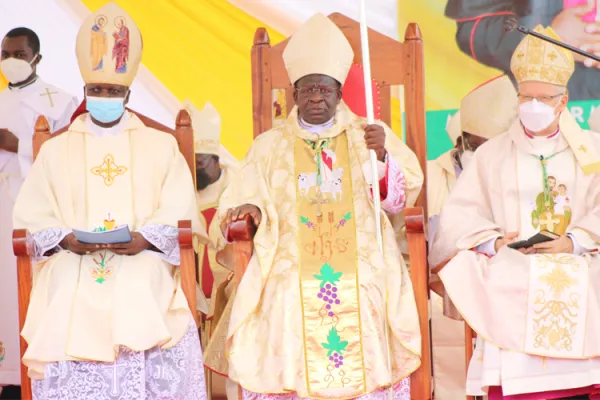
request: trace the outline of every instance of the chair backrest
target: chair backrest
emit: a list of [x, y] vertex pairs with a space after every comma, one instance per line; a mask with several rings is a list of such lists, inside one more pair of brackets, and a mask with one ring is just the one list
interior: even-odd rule
[[[174, 130], [139, 113], [132, 110], [127, 110], [133, 113], [147, 126], [173, 135], [177, 141], [179, 149], [183, 155], [195, 181], [196, 175], [194, 145], [194, 138], [190, 115], [186, 110], [180, 110], [176, 119], [176, 128]], [[54, 133], [50, 133], [50, 128], [46, 118], [40, 115], [36, 121], [33, 139], [33, 155], [34, 161], [37, 156], [44, 142], [67, 131], [68, 126]]]
[[[404, 42], [399, 42], [369, 28], [369, 39], [372, 75], [379, 88], [380, 119], [391, 126], [391, 86], [403, 85], [404, 90], [405, 120], [405, 135], [407, 144], [418, 157], [422, 170], [426, 171], [426, 153], [424, 78], [423, 43], [418, 24], [412, 23], [406, 28]], [[289, 38], [272, 47], [266, 29], [260, 27], [256, 32], [251, 54], [252, 64], [253, 105], [254, 137], [273, 127], [273, 91], [285, 91], [279, 95], [283, 101], [279, 102], [279, 107], [285, 107], [286, 115], [293, 107], [293, 92], [283, 60], [282, 55]], [[359, 23], [339, 13], [335, 13], [328, 16], [341, 30], [348, 40], [355, 54], [354, 63], [362, 66], [362, 59]], [[416, 204], [426, 210], [426, 191], [422, 190]]]

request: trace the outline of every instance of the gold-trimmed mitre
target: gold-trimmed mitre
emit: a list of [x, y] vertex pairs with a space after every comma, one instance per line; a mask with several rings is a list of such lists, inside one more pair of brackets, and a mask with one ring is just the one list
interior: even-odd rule
[[318, 13], [309, 19], [290, 39], [283, 53], [283, 58], [290, 80], [292, 84], [303, 77], [312, 74], [320, 74], [329, 76], [344, 84], [354, 57], [354, 53], [347, 39], [338, 27], [325, 15]]
[[143, 47], [141, 33], [131, 17], [115, 3], [110, 2], [86, 18], [79, 30], [76, 42], [76, 54], [81, 74], [85, 83], [97, 83], [116, 84], [129, 87], [135, 78], [141, 59]]
[[202, 110], [198, 110], [189, 100], [186, 100], [183, 105], [184, 108], [190, 115], [194, 132], [194, 150], [196, 154], [210, 154], [219, 155], [220, 145], [221, 123], [221, 118], [215, 107], [208, 101]]
[[[544, 82], [556, 85], [566, 86], [575, 68], [574, 60], [570, 51], [535, 37], [531, 35], [527, 35], [518, 45], [511, 59], [510, 68], [518, 83], [529, 81], [535, 81]], [[551, 27], [544, 28], [539, 24], [534, 31], [557, 40], [562, 40]]]
[[517, 93], [510, 79], [505, 74], [486, 82], [473, 90], [462, 99], [460, 110], [461, 130], [467, 133], [490, 139], [508, 130], [511, 125], [518, 116], [518, 102]]

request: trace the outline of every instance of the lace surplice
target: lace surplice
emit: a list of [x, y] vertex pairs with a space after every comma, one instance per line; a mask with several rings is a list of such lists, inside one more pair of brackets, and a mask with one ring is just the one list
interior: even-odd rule
[[32, 380], [33, 400], [63, 400], [67, 399], [90, 400], [206, 400], [204, 369], [202, 361], [202, 352], [196, 326], [192, 318], [185, 337], [173, 347], [168, 349], [155, 348], [142, 352], [135, 352], [125, 347], [120, 347], [118, 359], [113, 363], [62, 361], [46, 365], [45, 380]]

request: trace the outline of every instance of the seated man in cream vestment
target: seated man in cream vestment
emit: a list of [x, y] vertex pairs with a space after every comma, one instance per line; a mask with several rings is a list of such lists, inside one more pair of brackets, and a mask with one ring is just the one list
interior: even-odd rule
[[[17, 199], [14, 212], [14, 228], [27, 229], [33, 234], [35, 250], [34, 283], [26, 321], [22, 333], [29, 346], [22, 361], [29, 368], [35, 400], [73, 400], [206, 399], [201, 349], [196, 326], [180, 285], [177, 220], [191, 220], [200, 241], [207, 239], [198, 219], [192, 176], [173, 136], [147, 127], [133, 113], [123, 111], [142, 55], [142, 37], [133, 20], [112, 2], [86, 18], [78, 34], [76, 52], [85, 86], [87, 113], [78, 117], [66, 132], [44, 143]], [[101, 64], [94, 67], [89, 53], [93, 35], [100, 18], [117, 21], [128, 29], [127, 57], [124, 65], [117, 69], [111, 52], [105, 52]], [[107, 230], [127, 224], [132, 231], [132, 242], [114, 245], [91, 245], [78, 242], [71, 230]], [[107, 34], [108, 48], [113, 48], [116, 35]]]
[[[477, 346], [468, 370], [467, 393], [474, 395], [489, 394], [490, 399], [554, 399], [594, 392], [600, 381], [600, 344], [598, 337], [600, 314], [597, 298], [600, 293], [600, 261], [597, 254], [600, 238], [600, 137], [597, 133], [583, 131], [566, 109], [568, 98], [566, 86], [574, 68], [573, 56], [566, 50], [531, 36], [526, 36], [518, 46], [511, 60], [511, 68], [518, 82], [519, 119], [503, 134], [489, 141], [479, 148], [469, 166], [462, 174], [444, 207], [430, 256], [430, 263], [439, 275], [449, 297], [467, 322], [478, 334]], [[506, 245], [529, 238], [542, 231], [555, 233], [557, 239], [525, 247], [515, 244], [516, 250]], [[537, 26], [536, 31], [558, 39], [555, 31]]]
[[[289, 40], [282, 56], [294, 91], [295, 106], [285, 123], [257, 137], [242, 163], [239, 173], [223, 194], [218, 214], [227, 239], [226, 226], [249, 214], [258, 228], [254, 241], [254, 253], [235, 295], [224, 345], [224, 353], [228, 358], [228, 377], [242, 386], [244, 399], [268, 398], [273, 395], [285, 398], [387, 399], [387, 388], [393, 386], [397, 399], [410, 399], [409, 376], [419, 367], [421, 342], [415, 301], [410, 280], [387, 215], [397, 214], [414, 202], [422, 185], [423, 177], [417, 158], [403, 142], [383, 123], [370, 124], [350, 111], [342, 101], [342, 87], [354, 57], [351, 46], [337, 26], [321, 13], [307, 21]], [[375, 150], [379, 161], [381, 201], [384, 253], [378, 248], [371, 188], [369, 149]]]
[[[203, 225], [208, 227], [209, 243], [199, 245], [198, 252], [200, 285], [198, 298], [199, 300], [198, 311], [206, 315], [202, 337], [202, 342], [206, 359], [212, 359], [207, 350], [208, 341], [217, 334], [216, 327], [223, 315], [233, 290], [232, 272], [217, 262], [216, 257], [218, 242], [222, 235], [218, 222], [215, 217], [222, 193], [233, 179], [239, 168], [239, 162], [220, 144], [221, 128], [221, 119], [219, 113], [211, 103], [207, 102], [202, 110], [198, 110], [191, 102], [187, 101], [184, 105], [191, 117], [195, 136], [196, 170], [196, 196], [199, 213]], [[238, 391], [237, 385], [225, 377], [218, 366], [212, 366], [206, 363], [207, 367], [218, 373], [211, 373], [212, 391], [212, 396], [226, 396], [230, 400], [237, 399]], [[223, 335], [227, 332], [218, 332]], [[205, 298], [209, 299], [207, 305]]]
[[[463, 98], [460, 109], [451, 119], [447, 129], [449, 135], [457, 146], [435, 160], [428, 162], [428, 193], [429, 231], [430, 239], [434, 237], [441, 210], [462, 171], [472, 159], [475, 150], [488, 140], [506, 131], [518, 115], [517, 95], [513, 85], [508, 77], [500, 76], [484, 83], [476, 88]], [[432, 280], [433, 288], [440, 293], [431, 292], [432, 310], [432, 335], [435, 391], [436, 399], [449, 400], [465, 397], [465, 368], [461, 367], [465, 349], [464, 335], [465, 325], [459, 314], [440, 289], [439, 281]]]

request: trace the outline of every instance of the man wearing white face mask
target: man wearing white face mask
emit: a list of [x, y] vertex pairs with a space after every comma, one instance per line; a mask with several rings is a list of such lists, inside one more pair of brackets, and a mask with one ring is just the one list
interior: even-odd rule
[[[88, 113], [78, 116], [68, 130], [44, 143], [15, 203], [14, 227], [31, 231], [39, 268], [35, 268], [31, 300], [22, 334], [28, 345], [23, 361], [32, 379], [33, 398], [49, 400], [70, 399], [119, 400], [155, 399], [206, 400], [202, 356], [197, 329], [181, 287], [178, 270], [180, 259], [177, 220], [191, 220], [194, 234], [200, 244], [206, 243], [207, 236], [199, 221], [192, 175], [173, 135], [147, 127], [135, 114], [124, 110], [142, 55], [142, 35], [131, 17], [114, 3], [109, 3], [84, 20], [77, 36], [76, 53], [85, 88]], [[86, 244], [78, 241], [71, 230], [109, 230], [126, 224], [131, 231], [131, 241], [119, 244]]]
[[[517, 94], [511, 81], [507, 76], [499, 76], [479, 85], [463, 98], [460, 109], [449, 122], [447, 131], [456, 146], [436, 159], [428, 162], [428, 193], [429, 230], [430, 244], [435, 234], [443, 206], [464, 169], [471, 163], [475, 150], [492, 138], [506, 131], [518, 116]], [[465, 396], [465, 374], [463, 369], [457, 367], [457, 360], [464, 358], [464, 324], [460, 315], [444, 295], [438, 280], [434, 276], [431, 281], [433, 289], [438, 291], [431, 294], [434, 377], [436, 397], [442, 399], [457, 399]]]
[[[52, 85], [45, 83], [37, 75], [36, 70], [41, 58], [39, 37], [28, 28], [15, 28], [6, 34], [1, 43], [1, 54], [0, 69], [5, 78], [10, 82], [8, 88], [0, 92], [0, 314], [2, 318], [0, 325], [0, 385], [20, 385], [19, 338], [17, 304], [17, 281], [16, 262], [12, 248], [12, 212], [14, 201], [32, 162], [32, 137], [36, 120], [39, 115], [46, 115], [53, 131], [68, 125], [70, 117], [77, 105], [74, 97]], [[10, 389], [5, 388], [4, 395], [11, 396]]]
[[[518, 46], [511, 60], [511, 67], [519, 86], [519, 117], [505, 133], [483, 145], [474, 155], [471, 166], [461, 175], [444, 208], [430, 254], [430, 262], [456, 308], [478, 335], [477, 345], [468, 370], [467, 393], [471, 395], [487, 395], [490, 400], [505, 398], [524, 399], [562, 399], [595, 393], [600, 383], [600, 343], [598, 339], [600, 316], [597, 300], [600, 295], [600, 165], [600, 134], [590, 131], [583, 131], [566, 109], [568, 97], [566, 87], [575, 67], [571, 52], [531, 36], [526, 36]], [[538, 26], [534, 31], [561, 40], [552, 29]], [[534, 243], [520, 242], [536, 236]], [[495, 110], [490, 108], [485, 115], [493, 115]]]

